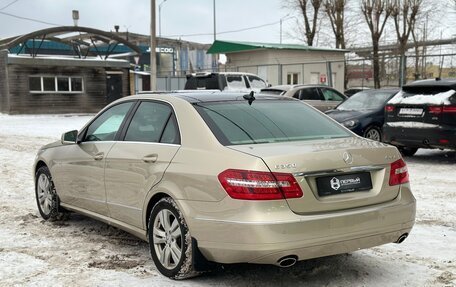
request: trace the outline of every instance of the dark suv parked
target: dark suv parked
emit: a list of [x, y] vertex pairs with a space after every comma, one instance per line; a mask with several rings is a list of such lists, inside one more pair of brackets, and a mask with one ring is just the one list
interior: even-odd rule
[[402, 151], [404, 155], [412, 155], [420, 148], [456, 149], [456, 80], [446, 80], [436, 79], [434, 80], [423, 80], [412, 83], [403, 87], [401, 92], [391, 99], [385, 107], [385, 123], [383, 127], [384, 137], [384, 141], [397, 146]]

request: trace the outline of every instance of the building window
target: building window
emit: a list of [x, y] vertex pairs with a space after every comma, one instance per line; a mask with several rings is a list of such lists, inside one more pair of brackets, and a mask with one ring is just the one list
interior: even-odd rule
[[41, 86], [41, 77], [30, 77], [29, 80], [29, 85], [30, 91], [42, 91]]
[[289, 85], [293, 85], [298, 84], [299, 73], [288, 73], [287, 76], [287, 84]]
[[71, 78], [71, 91], [76, 92], [81, 92], [83, 91], [83, 87], [82, 78]]
[[29, 79], [29, 89], [31, 93], [79, 93], [83, 92], [83, 79], [80, 77], [64, 77], [60, 76], [56, 77], [48, 76], [30, 76]]
[[43, 77], [43, 91], [56, 91], [55, 78], [53, 77]]
[[57, 90], [59, 91], [66, 92], [70, 91], [70, 85], [69, 83], [70, 79], [66, 77], [58, 77], [57, 80]]

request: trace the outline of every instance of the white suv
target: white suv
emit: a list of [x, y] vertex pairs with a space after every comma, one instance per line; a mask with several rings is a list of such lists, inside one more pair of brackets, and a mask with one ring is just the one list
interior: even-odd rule
[[244, 92], [254, 91], [259, 93], [261, 89], [268, 87], [268, 84], [261, 78], [254, 74], [239, 72], [222, 72], [218, 73], [194, 73], [187, 75], [187, 80], [184, 90], [214, 90]]

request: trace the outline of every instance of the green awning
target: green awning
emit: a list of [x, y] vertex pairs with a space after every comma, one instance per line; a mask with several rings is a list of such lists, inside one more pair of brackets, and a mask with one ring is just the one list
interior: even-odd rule
[[216, 40], [208, 50], [207, 53], [210, 54], [223, 54], [237, 52], [252, 50], [265, 49], [274, 49], [293, 50], [316, 51], [339, 52], [348, 52], [348, 50], [315, 47], [297, 44], [283, 44], [269, 43], [249, 42], [227, 41]]

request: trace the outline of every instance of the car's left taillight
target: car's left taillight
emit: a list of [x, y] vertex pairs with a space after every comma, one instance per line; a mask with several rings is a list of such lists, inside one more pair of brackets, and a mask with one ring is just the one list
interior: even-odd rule
[[289, 198], [298, 198], [303, 196], [303, 193], [298, 183], [292, 174], [284, 173], [274, 173], [268, 172], [233, 169], [228, 169], [219, 174], [218, 178], [221, 184], [230, 197], [235, 199], [254, 200], [271, 200]]
[[409, 176], [407, 166], [403, 159], [399, 159], [391, 164], [390, 174], [389, 185], [392, 186], [409, 182]]

